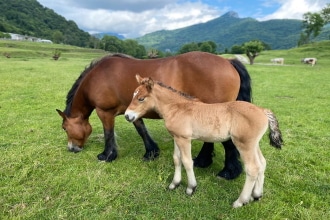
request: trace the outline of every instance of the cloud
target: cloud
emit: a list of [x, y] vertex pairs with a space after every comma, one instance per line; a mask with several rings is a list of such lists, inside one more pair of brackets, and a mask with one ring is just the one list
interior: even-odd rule
[[46, 7], [53, 9], [57, 13], [63, 16], [68, 20], [72, 20], [76, 22], [80, 28], [91, 33], [104, 32], [112, 32], [124, 35], [127, 38], [133, 38], [141, 36], [145, 34], [159, 30], [172, 30], [211, 20], [231, 10], [237, 11], [245, 17], [252, 17], [259, 20], [280, 19], [286, 18], [295, 19], [302, 19], [302, 15], [307, 12], [311, 12], [320, 11], [330, 0], [269, 0], [247, 1], [212, 0], [115, 0], [37, 0]]
[[257, 19], [259, 20], [282, 19], [284, 18], [293, 19], [302, 19], [302, 15], [307, 12], [317, 12], [321, 10], [329, 1], [327, 0], [271, 0], [269, 1], [265, 1], [264, 4], [266, 6], [270, 6], [275, 4], [279, 4], [280, 5], [279, 9], [273, 13]]
[[156, 30], [160, 30], [164, 29], [168, 30], [172, 30], [207, 21], [217, 17], [220, 15], [219, 11], [207, 5], [200, 2], [185, 2], [181, 4], [175, 3], [164, 5], [160, 8], [154, 9], [149, 9], [138, 12], [130, 10], [117, 11], [113, 11], [102, 9], [95, 9], [97, 10], [83, 8], [72, 12], [67, 16], [72, 20], [79, 21], [79, 26], [83, 29], [88, 30], [91, 32], [115, 32], [123, 35], [128, 38], [134, 38]]

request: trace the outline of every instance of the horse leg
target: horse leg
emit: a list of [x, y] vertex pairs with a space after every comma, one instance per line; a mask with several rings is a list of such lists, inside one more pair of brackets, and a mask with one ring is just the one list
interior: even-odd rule
[[184, 165], [187, 175], [188, 181], [188, 185], [186, 190], [186, 194], [191, 195], [194, 193], [197, 186], [197, 182], [195, 176], [193, 168], [193, 162], [191, 152], [191, 140], [182, 138], [175, 138], [175, 141], [179, 149], [180, 149], [181, 157], [182, 164]]
[[243, 189], [238, 199], [233, 203], [233, 207], [236, 208], [240, 207], [248, 203], [253, 200], [252, 196], [252, 192], [255, 187], [256, 182], [262, 169], [262, 167], [261, 162], [260, 162], [258, 153], [255, 147], [253, 147], [245, 146], [245, 150], [244, 151], [240, 151], [241, 157], [245, 166], [246, 176], [245, 185], [244, 183]]
[[103, 111], [99, 109], [96, 109], [97, 114], [98, 116], [101, 120], [103, 124], [104, 136], [105, 142], [105, 146], [104, 151], [97, 156], [98, 159], [102, 161], [110, 162], [116, 159], [117, 157], [117, 148], [115, 139], [114, 128], [114, 124], [115, 120], [114, 116], [115, 115], [110, 112]]
[[193, 159], [194, 165], [196, 167], [205, 168], [211, 165], [213, 161], [212, 159], [213, 155], [214, 147], [214, 143], [212, 143], [204, 142], [204, 143], [201, 150], [198, 155], [198, 156]]
[[264, 178], [264, 174], [266, 167], [266, 161], [259, 147], [258, 148], [258, 154], [261, 165], [260, 171], [257, 179], [256, 182], [255, 186], [252, 193], [252, 196], [254, 200], [260, 200], [261, 196], [262, 198], [263, 192]]
[[242, 171], [242, 166], [239, 160], [238, 161], [239, 153], [236, 148], [231, 139], [222, 143], [224, 147], [225, 151], [225, 167], [219, 172], [217, 176], [228, 180], [234, 179], [240, 175]]
[[110, 162], [116, 159], [117, 157], [117, 150], [115, 138], [114, 131], [114, 129], [112, 129], [108, 130], [104, 129], [105, 147], [104, 151], [96, 157], [100, 160], [103, 161]]
[[175, 141], [174, 142], [174, 149], [173, 158], [175, 167], [175, 171], [174, 176], [172, 182], [169, 186], [169, 189], [172, 190], [178, 187], [181, 181], [181, 167], [182, 167], [180, 151]]
[[158, 157], [160, 153], [160, 151], [157, 145], [150, 136], [148, 132], [142, 119], [139, 119], [134, 122], [133, 123], [138, 133], [141, 137], [143, 141], [145, 146], [146, 152], [143, 157], [145, 161], [146, 160], [152, 160]]

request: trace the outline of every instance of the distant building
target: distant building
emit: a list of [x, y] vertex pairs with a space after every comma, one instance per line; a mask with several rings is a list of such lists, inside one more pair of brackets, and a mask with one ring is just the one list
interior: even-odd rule
[[53, 42], [51, 40], [43, 39], [35, 37], [23, 35], [12, 33], [7, 33], [11, 36], [11, 40], [24, 41], [30, 41], [35, 42], [48, 43], [52, 44]]

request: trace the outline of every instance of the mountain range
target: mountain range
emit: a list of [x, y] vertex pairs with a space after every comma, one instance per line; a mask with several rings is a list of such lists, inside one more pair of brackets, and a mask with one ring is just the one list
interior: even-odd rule
[[[273, 49], [288, 49], [296, 46], [302, 30], [302, 20], [284, 19], [261, 21], [251, 18], [240, 18], [236, 12], [230, 11], [222, 16], [204, 23], [197, 24], [190, 26], [174, 30], [162, 30], [147, 34], [141, 37], [135, 39], [139, 44], [144, 46], [148, 49], [157, 49], [163, 51], [169, 51], [176, 52], [184, 44], [195, 42], [214, 41], [217, 45], [217, 51], [223, 51], [230, 48], [234, 45], [240, 45], [245, 42], [252, 40], [261, 40]], [[74, 21], [68, 20], [54, 12], [53, 10], [43, 6], [36, 0], [0, 0], [0, 32], [20, 34], [52, 40], [67, 44], [90, 48], [93, 42], [90, 34], [80, 29]], [[329, 40], [330, 32], [330, 26], [327, 26], [315, 40]], [[101, 38], [105, 35], [115, 36], [120, 39], [124, 40], [122, 35], [110, 32], [97, 34], [93, 37]]]
[[[194, 25], [174, 30], [163, 30], [150, 33], [136, 39], [140, 45], [141, 44], [148, 48], [154, 48], [164, 51], [168, 50], [173, 51], [177, 51], [182, 45], [193, 42], [197, 42], [212, 41], [216, 43], [219, 51], [224, 51], [225, 49], [229, 49], [234, 45], [240, 45], [245, 42], [253, 40], [261, 40], [273, 49], [288, 49], [296, 46], [302, 31], [302, 20], [290, 19], [276, 19], [264, 21], [259, 21], [252, 18], [240, 18], [236, 12], [230, 11], [220, 17], [207, 22]], [[322, 40], [329, 39], [330, 33], [330, 27], [326, 27], [316, 40]]]

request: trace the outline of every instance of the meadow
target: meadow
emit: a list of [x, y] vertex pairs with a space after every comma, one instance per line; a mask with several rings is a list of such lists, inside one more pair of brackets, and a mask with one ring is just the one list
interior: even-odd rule
[[[232, 209], [231, 204], [239, 197], [245, 178], [245, 174], [240, 175], [237, 179], [229, 181], [218, 179], [216, 175], [223, 165], [224, 157], [223, 147], [218, 142], [213, 164], [206, 169], [195, 168], [195, 173], [198, 184], [197, 190], [192, 197], [185, 195], [186, 177], [183, 171], [183, 182], [179, 188], [173, 191], [168, 190], [174, 171], [172, 156], [174, 143], [164, 127], [162, 120], [144, 120], [150, 133], [161, 149], [161, 154], [158, 159], [148, 162], [142, 161], [144, 146], [132, 124], [126, 122], [123, 116], [116, 117], [116, 132], [119, 149], [119, 157], [112, 163], [99, 162], [95, 156], [103, 151], [104, 145], [102, 125], [94, 112], [90, 119], [93, 128], [93, 132], [82, 152], [76, 154], [67, 151], [66, 135], [61, 128], [62, 120], [54, 109], [64, 109], [66, 95], [76, 79], [91, 61], [104, 55], [103, 51], [85, 49], [62, 45], [50, 45], [20, 42], [0, 41], [0, 214], [0, 219], [250, 219], [281, 219], [322, 220], [330, 219], [330, 153], [329, 149], [330, 139], [329, 129], [330, 125], [330, 85], [330, 42], [327, 41], [289, 50], [275, 51], [264, 51], [256, 58], [255, 65], [246, 65], [253, 82], [253, 102], [258, 105], [272, 109], [279, 120], [285, 144], [281, 151], [270, 147], [267, 135], [262, 139], [261, 149], [267, 161], [265, 176], [264, 195], [261, 201], [251, 203], [239, 209]], [[300, 58], [314, 56], [318, 58], [318, 63], [313, 67], [300, 63]], [[285, 65], [270, 65], [270, 59], [276, 57], [285, 57]], [[57, 62], [50, 57], [55, 48], [62, 50], [62, 56]], [[201, 142], [193, 141], [193, 155], [197, 155], [201, 147]], [[1, 55], [6, 52], [12, 54], [9, 59]]]

